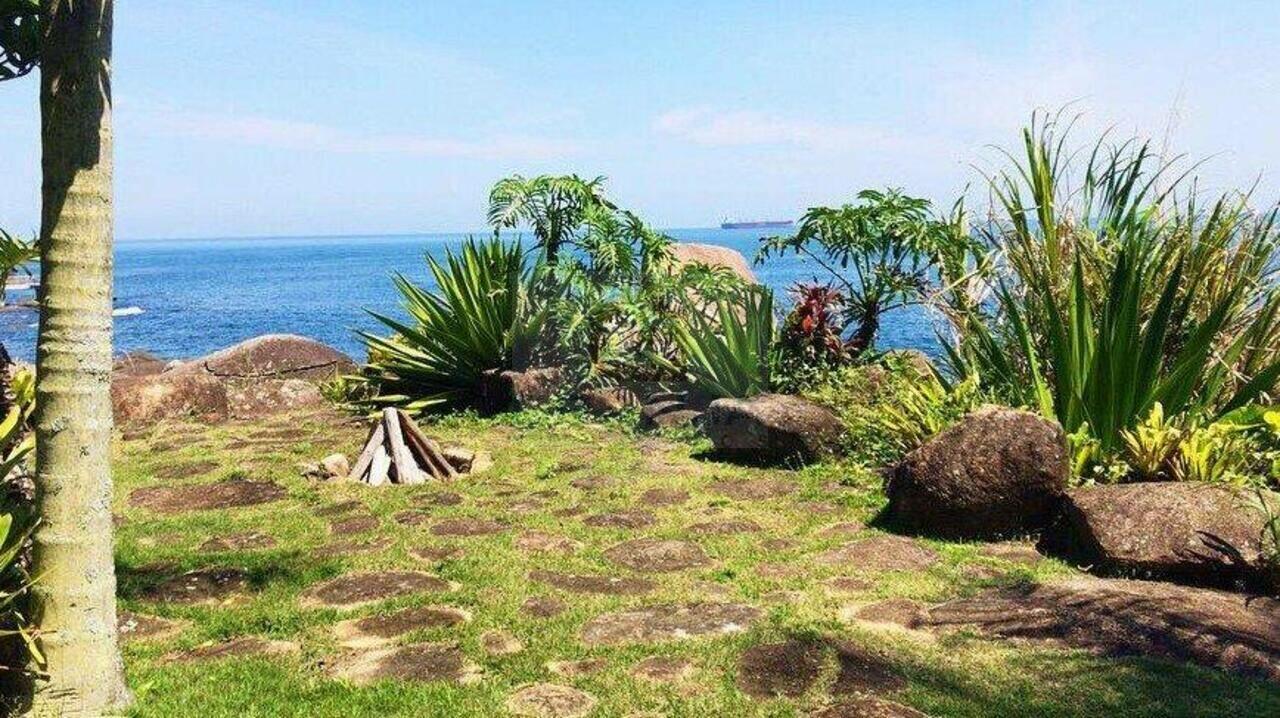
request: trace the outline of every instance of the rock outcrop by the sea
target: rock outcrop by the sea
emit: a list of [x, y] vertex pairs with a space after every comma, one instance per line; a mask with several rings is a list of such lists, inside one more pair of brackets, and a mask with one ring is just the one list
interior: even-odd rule
[[1029, 412], [997, 407], [985, 407], [964, 417], [959, 423], [939, 433], [903, 459], [887, 482], [888, 518], [906, 530], [949, 538], [985, 538], [1023, 533], [1043, 528], [1050, 520], [1067, 483], [1069, 469], [1066, 440], [1062, 429], [1055, 423]]
[[678, 268], [690, 264], [702, 264], [714, 268], [725, 268], [748, 284], [756, 284], [757, 280], [746, 259], [742, 254], [728, 247], [694, 243], [676, 242], [669, 247], [675, 264]]

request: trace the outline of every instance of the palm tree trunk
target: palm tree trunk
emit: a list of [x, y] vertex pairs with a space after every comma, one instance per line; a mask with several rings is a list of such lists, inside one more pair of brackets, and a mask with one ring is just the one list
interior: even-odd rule
[[41, 522], [34, 537], [35, 608], [48, 672], [34, 686], [32, 709], [35, 716], [99, 716], [122, 708], [129, 700], [118, 649], [112, 537], [110, 451], [112, 420], [109, 386], [111, 370], [112, 226], [112, 153], [110, 63], [113, 0], [42, 0], [45, 33], [41, 69], [42, 161], [43, 179], [42, 196], [40, 318], [37, 352], [36, 473]]

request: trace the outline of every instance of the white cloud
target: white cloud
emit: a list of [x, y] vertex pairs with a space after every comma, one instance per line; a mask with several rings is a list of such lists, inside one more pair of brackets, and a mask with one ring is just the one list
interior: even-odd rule
[[257, 116], [163, 111], [150, 115], [143, 124], [144, 131], [158, 134], [312, 152], [359, 154], [401, 154], [438, 157], [515, 160], [555, 159], [577, 153], [581, 149], [577, 143], [558, 139], [519, 135], [495, 135], [479, 139], [461, 139], [409, 134], [362, 134], [327, 125]]
[[698, 144], [712, 147], [787, 146], [823, 152], [842, 152], [858, 150], [900, 150], [920, 147], [920, 138], [910, 138], [898, 133], [867, 125], [825, 123], [802, 119], [778, 116], [755, 111], [725, 111], [708, 108], [671, 109], [655, 118], [653, 128], [658, 132]]

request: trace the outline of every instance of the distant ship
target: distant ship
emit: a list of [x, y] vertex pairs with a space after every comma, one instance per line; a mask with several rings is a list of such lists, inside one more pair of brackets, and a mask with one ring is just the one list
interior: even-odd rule
[[778, 221], [747, 221], [743, 222], [727, 221], [721, 222], [720, 229], [750, 229], [773, 228], [783, 228], [793, 226], [792, 220], [780, 220]]

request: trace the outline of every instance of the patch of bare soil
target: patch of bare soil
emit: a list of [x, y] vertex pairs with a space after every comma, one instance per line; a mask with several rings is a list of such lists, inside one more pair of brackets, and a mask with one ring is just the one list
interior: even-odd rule
[[927, 625], [935, 630], [969, 625], [991, 636], [1046, 641], [1106, 655], [1140, 655], [1186, 662], [1280, 682], [1280, 600], [1156, 582], [1085, 578], [996, 589], [936, 606], [928, 611]]
[[370, 616], [342, 621], [334, 626], [334, 635], [340, 644], [349, 648], [372, 648], [386, 645], [402, 635], [418, 630], [453, 627], [469, 621], [472, 617], [466, 611], [448, 606], [419, 606], [400, 610], [391, 614]]
[[715, 535], [728, 535], [757, 532], [762, 529], [757, 523], [748, 519], [719, 519], [692, 524], [685, 529], [687, 533], [694, 535], [708, 536]]
[[742, 604], [728, 603], [693, 603], [656, 605], [635, 610], [606, 613], [587, 622], [580, 631], [580, 638], [587, 645], [617, 645], [637, 643], [656, 643], [712, 635], [722, 635], [740, 632], [749, 628], [763, 614], [759, 609]]
[[160, 486], [137, 489], [130, 494], [129, 501], [130, 505], [163, 514], [173, 514], [182, 512], [241, 507], [262, 504], [281, 500], [287, 496], [287, 490], [282, 486], [270, 481], [253, 481], [234, 479], [211, 483], [173, 487]]
[[534, 596], [526, 599], [521, 606], [522, 613], [537, 618], [551, 618], [559, 615], [564, 612], [567, 608], [563, 601], [547, 596]]
[[909, 538], [893, 535], [881, 535], [849, 543], [819, 554], [816, 559], [819, 563], [857, 569], [877, 571], [903, 570], [908, 571], [923, 571], [938, 562], [940, 557], [935, 551]]
[[710, 560], [701, 547], [696, 544], [684, 541], [644, 538], [622, 542], [608, 549], [603, 553], [607, 559], [614, 563], [636, 571], [649, 573], [674, 572], [708, 565]]
[[762, 478], [743, 481], [717, 481], [711, 484], [711, 489], [716, 492], [735, 500], [748, 501], [762, 501], [790, 495], [796, 492], [798, 488], [796, 484], [775, 479]]
[[695, 674], [696, 668], [692, 662], [684, 658], [668, 656], [651, 656], [638, 662], [631, 670], [631, 675], [640, 680], [658, 684], [677, 684], [686, 682]]
[[313, 586], [302, 593], [300, 598], [304, 606], [330, 607], [347, 609], [413, 593], [428, 592], [442, 592], [452, 590], [452, 586], [444, 579], [417, 571], [384, 571], [347, 574]]
[[636, 510], [629, 510], [592, 515], [583, 520], [584, 524], [592, 527], [603, 528], [642, 528], [652, 525], [657, 522], [655, 517], [651, 512]]
[[189, 626], [189, 622], [124, 611], [119, 611], [118, 616], [118, 632], [122, 639], [127, 642], [165, 641], [178, 635]]
[[539, 683], [524, 686], [515, 691], [506, 701], [505, 708], [509, 713], [530, 718], [581, 718], [591, 713], [597, 702], [593, 696], [571, 687], [547, 683]]
[[220, 642], [202, 645], [191, 649], [168, 654], [163, 657], [162, 661], [174, 663], [262, 655], [277, 655], [297, 652], [299, 648], [298, 644], [292, 642], [271, 640], [255, 636], [243, 636]]
[[508, 525], [494, 520], [478, 518], [460, 518], [444, 520], [432, 526], [430, 530], [432, 534], [439, 536], [454, 536], [467, 537], [495, 534], [507, 530]]
[[479, 668], [467, 660], [460, 648], [453, 644], [423, 643], [406, 646], [382, 649], [346, 655], [334, 663], [332, 670], [334, 676], [357, 685], [366, 685], [379, 680], [388, 679], [415, 682], [438, 682], [471, 683], [479, 680], [481, 673]]
[[220, 552], [258, 550], [272, 548], [277, 545], [275, 538], [269, 535], [256, 531], [249, 531], [219, 536], [211, 537], [200, 545], [199, 550], [203, 552]]
[[221, 603], [245, 592], [250, 587], [247, 572], [237, 568], [206, 568], [191, 571], [166, 579], [144, 591], [141, 596], [144, 600], [161, 603], [198, 604]]
[[620, 577], [597, 575], [576, 575], [536, 569], [529, 574], [529, 580], [546, 584], [558, 589], [574, 593], [610, 595], [637, 595], [650, 592], [656, 588], [656, 584], [646, 579], [631, 577]]
[[571, 555], [579, 550], [584, 546], [581, 542], [570, 538], [538, 531], [528, 531], [517, 537], [515, 541], [516, 548], [527, 553], [551, 553], [565, 555]]

